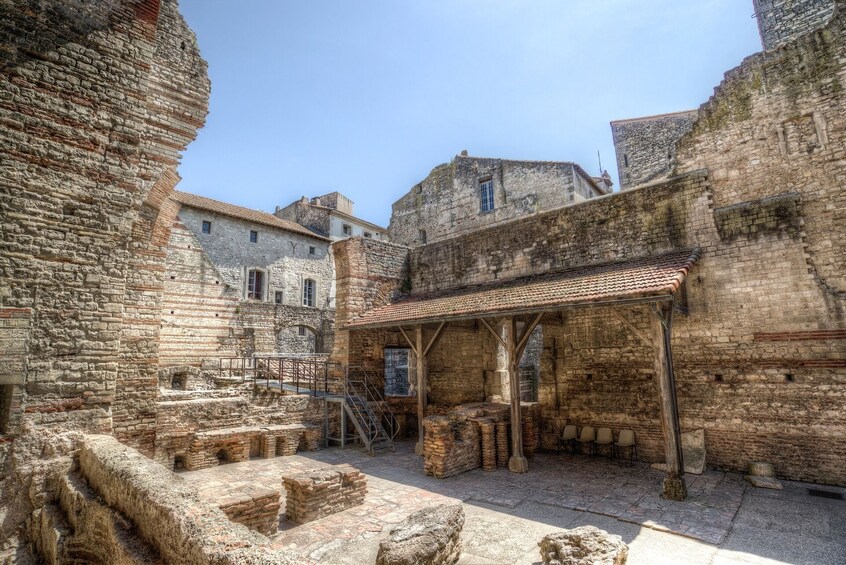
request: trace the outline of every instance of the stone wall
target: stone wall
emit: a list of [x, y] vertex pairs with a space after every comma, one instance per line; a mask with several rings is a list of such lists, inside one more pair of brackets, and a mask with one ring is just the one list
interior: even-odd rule
[[323, 206], [313, 206], [308, 198], [304, 196], [300, 199], [283, 208], [277, 207], [274, 215], [280, 218], [300, 224], [317, 233], [326, 237], [330, 237], [330, 208]]
[[822, 26], [831, 18], [835, 4], [835, 0], [753, 0], [754, 7], [762, 43], [765, 50], [775, 49]]
[[327, 466], [282, 477], [286, 495], [286, 517], [295, 524], [302, 524], [363, 504], [367, 491], [367, 477], [357, 469], [347, 464]]
[[[285, 395], [245, 385], [228, 391], [228, 395], [201, 393], [169, 393], [162, 396], [157, 404], [156, 423], [157, 434], [155, 460], [172, 469], [177, 458], [187, 456], [192, 450], [192, 441], [197, 434], [221, 430], [248, 427], [257, 430], [262, 427], [277, 425], [309, 425], [322, 430], [324, 423], [323, 403], [314, 397], [299, 395]], [[338, 414], [331, 414], [330, 430], [339, 427]], [[260, 450], [260, 446], [256, 445], [256, 451]]]
[[703, 168], [711, 170], [715, 207], [721, 208], [790, 192], [798, 193], [801, 212], [801, 236], [809, 270], [813, 273], [831, 308], [841, 309], [846, 285], [846, 231], [835, 228], [842, 225], [846, 208], [846, 191], [842, 190], [843, 153], [846, 142], [845, 81], [843, 75], [846, 46], [844, 42], [845, 8], [840, 2], [837, 12], [828, 26], [773, 51], [763, 52], [748, 58], [738, 67], [729, 71], [711, 99], [701, 107], [691, 132], [679, 140], [677, 171], [682, 172]]
[[[317, 284], [314, 306], [318, 308], [329, 308], [334, 297], [332, 257], [329, 252], [328, 240], [313, 238], [205, 210], [182, 206], [179, 212], [179, 218], [188, 230], [194, 235], [202, 249], [214, 265], [225, 283], [234, 289], [239, 290], [243, 298], [247, 297], [246, 281], [248, 269], [255, 268], [262, 269], [265, 273], [264, 301], [273, 302], [277, 291], [282, 291], [284, 305], [303, 306], [303, 279], [314, 279]], [[211, 222], [211, 233], [202, 234], [202, 224], [203, 220]], [[251, 244], [249, 237], [251, 231], [258, 231], [258, 241]], [[314, 255], [309, 252], [313, 247]]]
[[31, 321], [31, 309], [25, 308], [0, 308], [0, 438], [18, 428], [23, 417], [23, 409], [22, 405], [24, 390]]
[[[180, 365], [203, 366], [216, 369], [220, 357], [250, 356], [255, 353], [298, 353], [331, 351], [333, 342], [334, 310], [290, 304], [276, 304], [272, 301], [242, 300], [242, 287], [230, 285], [199, 241], [198, 236], [177, 219], [173, 226], [167, 251], [167, 265], [162, 306], [162, 322], [159, 366]], [[324, 243], [325, 258], [319, 260], [321, 276], [327, 277], [324, 267], [332, 266]], [[322, 298], [327, 298], [329, 285], [324, 284]], [[299, 327], [306, 327], [305, 336], [299, 336]], [[280, 263], [279, 271], [289, 274]], [[214, 232], [219, 223], [212, 223]]]
[[679, 138], [689, 131], [696, 116], [696, 111], [687, 111], [648, 117], [612, 121], [611, 125], [621, 190], [628, 189], [638, 185], [669, 177], [673, 170], [675, 155], [675, 145]]
[[[392, 205], [392, 215], [388, 231], [390, 241], [404, 245], [416, 246], [471, 232], [482, 227], [495, 225], [512, 219], [563, 206], [599, 195], [600, 191], [594, 180], [576, 164], [563, 162], [517, 161], [472, 157], [457, 155], [450, 163], [437, 166], [425, 179]], [[493, 180], [494, 198], [494, 210], [480, 213], [480, 182], [489, 179]]]
[[491, 282], [576, 266], [629, 259], [695, 246], [702, 240], [700, 232], [711, 221], [701, 213], [708, 205], [707, 182], [705, 173], [693, 173], [675, 181], [634, 193], [609, 195], [491, 228], [482, 229], [470, 234], [412, 249], [410, 255], [411, 293], [425, 292]]
[[81, 0], [37, 2], [5, 0], [0, 28], [4, 52], [0, 135], [8, 148], [0, 186], [0, 238], [4, 243], [0, 261], [0, 295], [3, 306], [33, 308], [23, 410], [29, 420], [46, 425], [62, 424], [92, 430], [125, 432], [134, 428], [137, 445], [150, 448], [150, 397], [154, 389], [160, 291], [161, 237], [162, 195], [172, 188], [180, 152], [194, 137], [206, 114], [209, 85], [194, 37], [177, 12], [175, 1], [118, 1], [105, 4]]
[[[678, 298], [679, 310], [673, 325], [674, 361], [682, 430], [705, 429], [709, 466], [740, 471], [753, 459], [773, 461], [780, 475], [791, 478], [843, 484], [846, 476], [837, 463], [846, 448], [846, 421], [837, 409], [846, 397], [846, 362], [842, 357], [844, 338], [842, 311], [807, 263], [807, 237], [803, 230], [814, 221], [828, 222], [829, 232], [836, 232], [832, 213], [809, 219], [803, 198], [792, 191], [733, 203], [721, 198], [707, 171], [693, 171], [664, 182], [648, 185], [410, 250], [409, 261], [411, 294], [483, 283], [570, 267], [659, 254], [675, 249], [699, 246], [703, 253]], [[641, 458], [654, 461], [663, 457], [657, 386], [654, 376], [652, 344], [640, 337], [648, 334], [648, 308], [632, 306], [564, 311], [544, 315], [539, 396], [542, 445], [554, 449], [557, 426], [564, 422], [635, 430]], [[432, 354], [429, 399], [455, 400], [450, 390], [466, 377], [437, 378], [440, 361], [462, 370], [495, 369], [495, 346], [485, 332], [476, 333], [471, 322], [453, 327], [454, 334], [442, 340]], [[366, 330], [348, 336], [350, 358], [379, 369], [383, 345], [403, 343], [391, 330]], [[375, 286], [357, 290], [360, 296], [376, 293]], [[354, 262], [367, 265], [365, 249]], [[339, 298], [349, 291], [339, 280]], [[799, 452], [801, 443], [814, 448]]]
[[78, 457], [81, 475], [107, 506], [122, 514], [134, 525], [133, 531], [166, 562], [190, 564], [261, 563], [293, 563], [292, 559], [279, 551], [271, 549], [267, 538], [229, 520], [221, 509], [201, 500], [197, 492], [183, 479], [108, 436], [87, 436]]

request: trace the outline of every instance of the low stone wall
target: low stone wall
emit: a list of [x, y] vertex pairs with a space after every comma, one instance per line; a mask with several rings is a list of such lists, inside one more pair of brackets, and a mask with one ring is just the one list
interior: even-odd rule
[[367, 492], [366, 477], [360, 471], [349, 465], [344, 464], [324, 467], [284, 477], [283, 482], [287, 494], [286, 505], [286, 515], [293, 523], [302, 524], [362, 504]]
[[318, 449], [321, 431], [315, 426], [304, 424], [283, 425], [256, 427], [242, 427], [222, 429], [196, 433], [190, 443], [190, 451], [185, 458], [186, 470], [196, 470], [211, 467], [224, 463], [240, 462], [249, 460], [252, 446], [257, 444], [260, 455], [269, 458], [281, 455], [294, 455], [300, 449], [314, 451]]
[[79, 457], [79, 470], [90, 486], [109, 507], [119, 512], [134, 524], [138, 536], [157, 551], [164, 562], [188, 565], [216, 565], [245, 563], [258, 564], [290, 564], [302, 562], [270, 548], [267, 538], [229, 520], [222, 510], [200, 500], [196, 490], [183, 479], [108, 435], [86, 436]]
[[[240, 461], [267, 453], [271, 456], [293, 454], [299, 449], [314, 450], [321, 441], [324, 413], [322, 400], [304, 395], [285, 395], [270, 391], [265, 391], [251, 385], [236, 384], [223, 388], [205, 391], [164, 391], [157, 405], [156, 425], [157, 425], [155, 460], [168, 468], [196, 470], [218, 464], [217, 453], [223, 449], [229, 462]], [[270, 429], [282, 426], [304, 426], [317, 432], [307, 432], [304, 439], [298, 436], [288, 441], [286, 434], [277, 434], [277, 445], [272, 449], [265, 449], [264, 443]], [[329, 430], [337, 430], [340, 426], [340, 415], [338, 411], [329, 410]], [[221, 443], [215, 451], [212, 439], [217, 431], [223, 434], [217, 438]], [[236, 437], [245, 433], [250, 437]], [[198, 451], [204, 451], [203, 455], [197, 455]]]
[[226, 496], [218, 501], [218, 507], [228, 516], [231, 521], [236, 522], [260, 533], [269, 536], [278, 531], [281, 491], [273, 489], [267, 489], [256, 493], [239, 493]]

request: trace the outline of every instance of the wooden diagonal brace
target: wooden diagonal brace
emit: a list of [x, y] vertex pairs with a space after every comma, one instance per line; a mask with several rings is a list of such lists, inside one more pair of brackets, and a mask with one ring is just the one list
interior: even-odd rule
[[499, 342], [503, 347], [507, 348], [508, 346], [506, 342], [493, 328], [484, 318], [478, 318], [483, 324], [490, 332]]
[[424, 351], [424, 357], [428, 357], [432, 350], [440, 339], [447, 324], [447, 322], [441, 322], [436, 331], [434, 335], [429, 342]]
[[417, 348], [415, 343], [401, 326], [397, 326], [400, 331], [405, 338], [415, 355], [419, 354], [418, 353]]

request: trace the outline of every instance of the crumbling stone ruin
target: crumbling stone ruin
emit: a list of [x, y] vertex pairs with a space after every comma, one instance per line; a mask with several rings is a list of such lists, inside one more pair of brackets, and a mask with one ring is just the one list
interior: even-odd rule
[[[844, 60], [845, 3], [819, 0], [756, 0], [764, 50], [728, 72], [712, 98], [694, 112], [614, 123], [618, 153], [634, 156], [621, 193], [609, 194], [607, 177], [590, 177], [573, 164], [517, 162], [458, 155], [396, 203], [390, 231], [399, 244], [365, 237], [342, 238], [308, 231], [280, 218], [176, 193], [178, 157], [205, 122], [210, 84], [195, 41], [172, 0], [0, 0], [0, 133], [5, 147], [0, 186], [0, 562], [179, 563], [291, 563], [261, 532], [272, 533], [279, 500], [271, 491], [216, 506], [203, 501], [176, 471], [253, 457], [275, 457], [315, 448], [341, 421], [316, 398], [250, 382], [261, 366], [223, 373], [214, 357], [291, 350], [331, 352], [332, 362], [366, 371], [377, 389], [384, 385], [386, 348], [405, 349], [410, 394], [382, 404], [400, 408], [405, 429], [417, 427], [421, 447], [443, 448], [441, 468], [449, 473], [477, 467], [530, 473], [533, 448], [555, 448], [561, 422], [634, 430], [640, 459], [666, 464], [665, 497], [685, 498], [683, 434], [702, 429], [706, 467], [742, 471], [752, 462], [768, 461], [781, 478], [844, 485], [846, 288]], [[536, 339], [537, 403], [521, 403], [519, 368]], [[496, 403], [499, 416], [462, 419], [459, 450], [448, 414], [463, 404]], [[266, 237], [284, 237], [293, 250], [268, 264], [257, 264], [249, 249]], [[460, 519], [450, 513], [451, 531], [437, 545], [449, 562], [458, 558]], [[364, 496], [361, 474], [334, 471], [354, 502]], [[208, 237], [220, 230], [245, 236], [245, 247], [232, 250]], [[201, 305], [202, 324], [187, 318], [190, 288]], [[313, 508], [337, 510], [348, 500], [326, 495]], [[342, 210], [344, 202], [331, 194], [313, 206]], [[337, 296], [336, 329], [331, 311], [332, 292]]]
[[349, 465], [331, 465], [283, 477], [283, 482], [286, 493], [286, 518], [297, 524], [301, 524], [360, 505], [364, 502], [367, 489], [366, 477], [358, 470]]

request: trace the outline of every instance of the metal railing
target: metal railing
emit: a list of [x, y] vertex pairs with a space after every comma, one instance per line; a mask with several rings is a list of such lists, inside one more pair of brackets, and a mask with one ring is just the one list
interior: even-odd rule
[[399, 422], [394, 414], [388, 408], [384, 397], [379, 387], [374, 385], [371, 378], [363, 368], [356, 366], [346, 368], [346, 376], [344, 382], [344, 390], [345, 400], [363, 429], [366, 446], [372, 453], [371, 445], [378, 439], [383, 431], [386, 435], [388, 440], [392, 441], [400, 431]]
[[267, 388], [278, 388], [282, 391], [289, 391], [297, 394], [304, 393], [316, 396], [329, 394], [329, 385], [330, 375], [336, 374], [340, 368], [338, 364], [329, 362], [328, 355], [255, 355], [251, 357], [236, 357], [220, 358], [219, 373], [221, 378], [239, 379], [243, 382], [251, 381], [258, 385], [263, 385]]

